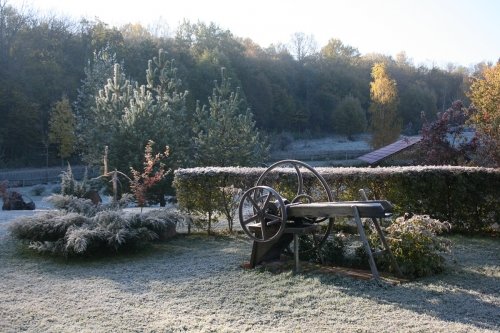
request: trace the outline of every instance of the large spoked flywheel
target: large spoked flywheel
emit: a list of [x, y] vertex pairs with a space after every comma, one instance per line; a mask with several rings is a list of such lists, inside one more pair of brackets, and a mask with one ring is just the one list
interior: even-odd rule
[[[275, 188], [283, 181], [281, 173], [289, 174], [291, 169], [295, 175], [295, 181], [292, 185], [296, 189], [290, 197], [294, 197], [290, 200], [291, 204], [296, 203], [329, 202], [333, 202], [333, 196], [329, 187], [325, 179], [311, 166], [303, 162], [295, 160], [282, 160], [268, 167], [259, 178], [256, 184], [257, 187], [263, 186], [267, 186]], [[319, 224], [322, 226], [320, 234], [317, 240], [318, 245], [322, 246], [330, 234], [334, 223], [334, 218], [318, 216], [306, 219], [307, 223]], [[291, 219], [294, 217], [288, 217]]]

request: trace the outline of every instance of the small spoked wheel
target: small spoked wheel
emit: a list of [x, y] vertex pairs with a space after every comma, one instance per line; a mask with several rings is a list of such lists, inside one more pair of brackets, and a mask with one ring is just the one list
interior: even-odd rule
[[272, 188], [265, 186], [257, 186], [251, 188], [244, 193], [240, 200], [238, 210], [241, 227], [246, 234], [253, 240], [259, 242], [269, 242], [279, 238], [283, 233], [285, 229], [287, 220], [285, 204], [281, 196]]

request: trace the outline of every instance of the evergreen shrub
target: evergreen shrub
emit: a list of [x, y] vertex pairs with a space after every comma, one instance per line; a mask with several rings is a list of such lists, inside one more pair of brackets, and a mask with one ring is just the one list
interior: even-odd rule
[[45, 199], [50, 203], [57, 209], [63, 210], [67, 212], [74, 212], [78, 213], [82, 215], [91, 217], [96, 215], [98, 212], [103, 211], [121, 209], [127, 207], [133, 200], [133, 196], [130, 194], [124, 194], [119, 200], [104, 204], [95, 205], [90, 199], [81, 198], [69, 195], [54, 194]]
[[[17, 218], [8, 226], [12, 236], [28, 243], [30, 248], [38, 252], [71, 257], [76, 256], [87, 256], [121, 252], [136, 248], [146, 242], [157, 240], [165, 240], [176, 235], [176, 225], [182, 221], [181, 215], [167, 210], [154, 210], [139, 214], [128, 214], [118, 209], [89, 209], [95, 206], [88, 200], [73, 198], [69, 198], [65, 204], [68, 209], [51, 211], [34, 215]], [[57, 196], [59, 200], [65, 196]], [[70, 211], [75, 207], [74, 211]]]

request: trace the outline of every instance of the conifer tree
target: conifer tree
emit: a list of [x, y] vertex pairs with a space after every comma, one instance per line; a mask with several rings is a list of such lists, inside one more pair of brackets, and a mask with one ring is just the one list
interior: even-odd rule
[[62, 160], [71, 156], [74, 151], [76, 138], [74, 133], [75, 121], [72, 109], [69, 101], [67, 97], [64, 97], [55, 104], [51, 111], [49, 127], [49, 142], [57, 144], [58, 146], [59, 155]]
[[369, 109], [371, 113], [372, 147], [377, 148], [387, 145], [393, 142], [399, 137], [402, 127], [400, 118], [398, 114], [398, 107], [399, 99], [395, 80], [391, 79], [387, 72], [386, 67], [384, 63], [377, 63], [373, 66], [371, 75], [373, 80], [370, 84], [370, 91], [371, 103]]
[[[136, 168], [140, 166], [143, 148], [151, 140], [162, 146], [171, 146], [171, 157], [168, 161], [168, 167], [174, 169], [178, 167], [185, 166], [191, 161], [192, 131], [186, 104], [187, 92], [178, 92], [182, 82], [176, 76], [177, 71], [173, 62], [167, 60], [167, 54], [161, 49], [158, 56], [149, 61], [146, 73], [147, 85], [138, 86], [138, 84], [127, 79], [120, 65], [115, 63], [112, 67], [113, 75], [99, 91], [95, 97], [93, 106], [84, 108], [85, 96], [80, 99], [80, 137], [85, 144], [83, 150], [85, 161], [91, 164], [101, 164], [103, 147], [109, 146], [109, 163], [112, 169], [126, 170], [132, 167]], [[100, 57], [98, 62], [102, 66], [110, 64], [104, 60], [111, 59]], [[97, 80], [91, 81], [95, 73], [91, 67], [92, 73], [88, 74], [88, 81], [97, 82]], [[92, 90], [90, 82], [85, 88]], [[82, 94], [86, 90], [82, 88]]]
[[142, 150], [149, 140], [152, 140], [161, 146], [171, 146], [171, 153], [167, 164], [171, 169], [189, 165], [191, 158], [191, 145], [192, 133], [186, 103], [187, 92], [178, 92], [182, 82], [176, 76], [177, 71], [173, 61], [168, 61], [166, 51], [159, 50], [159, 55], [148, 61], [148, 68], [146, 72], [147, 85], [134, 89], [129, 105], [124, 108], [118, 139], [115, 145], [115, 149], [122, 160], [130, 165], [136, 165], [140, 163], [140, 155], [136, 153]]
[[76, 124], [76, 128], [77, 144], [85, 162], [89, 164], [99, 164], [102, 157], [103, 144], [96, 139], [96, 129], [99, 125], [97, 116], [98, 112], [96, 108], [96, 98], [99, 94], [99, 90], [103, 89], [107, 82], [108, 78], [113, 78], [114, 64], [117, 63], [115, 55], [111, 53], [109, 47], [106, 47], [101, 50], [94, 52], [93, 57], [87, 64], [84, 70], [85, 76], [79, 89], [77, 99], [74, 105]]
[[242, 99], [238, 87], [235, 92], [231, 90], [231, 80], [226, 76], [224, 67], [221, 71], [221, 81], [219, 85], [216, 80], [212, 95], [208, 100], [208, 109], [205, 105], [202, 107], [198, 106], [196, 110], [196, 127], [197, 133], [194, 140], [195, 146], [195, 158], [197, 165], [206, 166], [248, 166], [255, 165], [265, 159], [268, 149], [263, 143], [261, 136], [256, 128], [250, 109], [241, 110]]
[[181, 91], [182, 82], [177, 76], [177, 69], [173, 60], [167, 60], [167, 53], [160, 48], [158, 56], [148, 61], [148, 68], [146, 72], [147, 88], [152, 91], [156, 97], [157, 106], [162, 116], [157, 117], [162, 120], [155, 123], [156, 127], [155, 132], [160, 131], [165, 128], [165, 137], [168, 138], [168, 142], [161, 142], [171, 147], [169, 158], [173, 168], [191, 166], [192, 160], [192, 141], [193, 133], [191, 123], [191, 116], [186, 105], [188, 90]]
[[[92, 116], [94, 123], [92, 127], [88, 129], [88, 160], [94, 164], [100, 163], [104, 146], [110, 147], [110, 160], [115, 163], [119, 153], [117, 149], [123, 143], [119, 136], [126, 108], [130, 105], [132, 99], [135, 93], [134, 88], [137, 84], [129, 82], [118, 63], [113, 66], [113, 78], [107, 80], [107, 84], [101, 89], [96, 97], [96, 107], [92, 109]], [[134, 153], [140, 156], [143, 144], [138, 144], [139, 150]], [[111, 163], [113, 168], [123, 169], [124, 166]]]

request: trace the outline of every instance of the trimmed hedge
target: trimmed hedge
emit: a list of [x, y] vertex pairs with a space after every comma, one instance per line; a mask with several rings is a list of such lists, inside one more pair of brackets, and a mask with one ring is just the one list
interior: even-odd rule
[[[427, 214], [434, 218], [451, 223], [455, 232], [471, 233], [491, 232], [491, 226], [500, 221], [500, 169], [468, 167], [442, 166], [418, 166], [414, 167], [352, 168], [315, 168], [328, 183], [336, 200], [359, 200], [358, 192], [360, 188], [366, 189], [372, 198], [389, 200], [394, 204], [397, 214], [408, 212], [416, 214]], [[175, 172], [174, 183], [180, 207], [188, 211], [205, 215], [209, 220], [219, 211], [221, 196], [221, 188], [232, 186], [245, 190], [253, 186], [266, 168], [208, 167], [204, 168], [180, 169]], [[287, 198], [286, 193], [294, 193], [295, 170], [290, 167], [272, 170], [265, 185], [271, 186]], [[305, 185], [315, 184], [313, 176], [310, 172], [303, 172]]]

